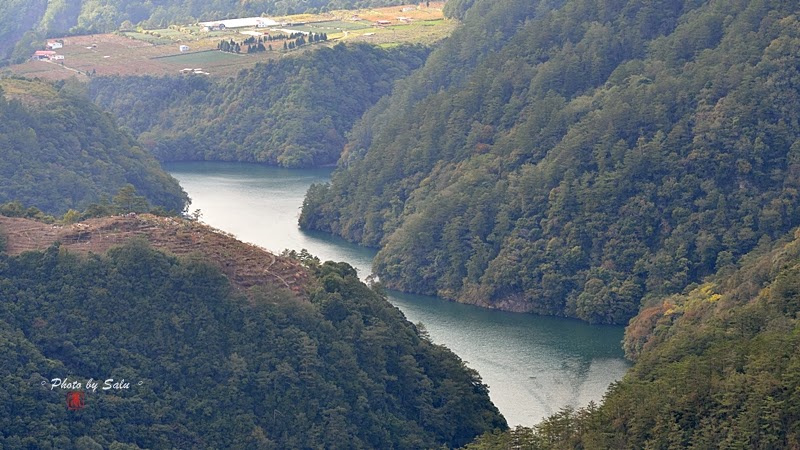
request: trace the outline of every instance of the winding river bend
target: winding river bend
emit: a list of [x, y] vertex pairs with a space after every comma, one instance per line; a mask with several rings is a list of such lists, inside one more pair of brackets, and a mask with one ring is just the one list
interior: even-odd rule
[[[389, 299], [412, 323], [423, 322], [435, 342], [447, 346], [478, 371], [489, 388], [491, 398], [512, 426], [534, 424], [565, 406], [584, 406], [591, 400], [599, 402], [610, 383], [621, 378], [629, 367], [620, 348], [623, 327], [593, 326], [575, 320], [493, 311], [434, 298], [391, 292]], [[165, 169], [178, 179], [193, 201], [191, 210], [200, 209], [205, 223], [234, 234], [241, 240], [254, 243], [275, 252], [306, 249], [323, 260], [345, 261], [357, 268], [362, 278], [370, 273], [371, 262], [375, 252], [323, 233], [302, 232], [296, 223], [305, 192], [311, 184], [328, 181], [331, 169], [294, 170], [239, 163], [193, 162], [165, 164]]]

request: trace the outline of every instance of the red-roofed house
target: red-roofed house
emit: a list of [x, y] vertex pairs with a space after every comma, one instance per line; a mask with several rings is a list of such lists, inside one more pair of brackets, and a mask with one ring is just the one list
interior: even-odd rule
[[37, 60], [47, 60], [54, 59], [54, 57], [58, 54], [54, 51], [46, 50], [39, 50], [41, 51], [37, 51], [33, 54], [32, 59]]

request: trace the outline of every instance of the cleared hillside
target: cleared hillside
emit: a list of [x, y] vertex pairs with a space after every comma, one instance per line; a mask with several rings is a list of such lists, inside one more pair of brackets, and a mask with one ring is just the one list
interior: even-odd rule
[[60, 242], [62, 248], [78, 254], [102, 254], [113, 246], [118, 246], [134, 238], [144, 239], [154, 248], [176, 255], [196, 255], [217, 264], [234, 286], [244, 290], [257, 285], [272, 285], [285, 287], [300, 297], [307, 297], [310, 278], [305, 268], [295, 260], [278, 256], [257, 246], [239, 241], [229, 234], [200, 223], [173, 217], [161, 217], [148, 214], [130, 214], [119, 216], [96, 218], [69, 225], [53, 225], [26, 219], [0, 216], [0, 231], [7, 236], [7, 252], [14, 256], [26, 251], [44, 250], [56, 242]]

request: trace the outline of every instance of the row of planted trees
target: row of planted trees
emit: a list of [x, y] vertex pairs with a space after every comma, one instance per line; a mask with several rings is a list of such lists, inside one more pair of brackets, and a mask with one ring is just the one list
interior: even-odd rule
[[275, 41], [284, 41], [283, 46], [283, 50], [290, 50], [304, 45], [328, 40], [327, 33], [307, 33], [297, 32], [292, 34], [267, 35], [263, 37], [250, 37], [241, 42], [237, 42], [232, 39], [220, 41], [218, 45], [218, 49], [225, 52], [236, 53], [242, 53], [243, 50], [247, 53], [263, 52], [268, 50], [272, 51], [273, 48], [270, 42]]

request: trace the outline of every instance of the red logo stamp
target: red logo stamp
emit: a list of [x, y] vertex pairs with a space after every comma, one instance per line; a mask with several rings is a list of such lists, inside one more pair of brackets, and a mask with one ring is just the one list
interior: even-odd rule
[[85, 408], [85, 393], [82, 391], [68, 391], [66, 397], [67, 410], [76, 411]]

